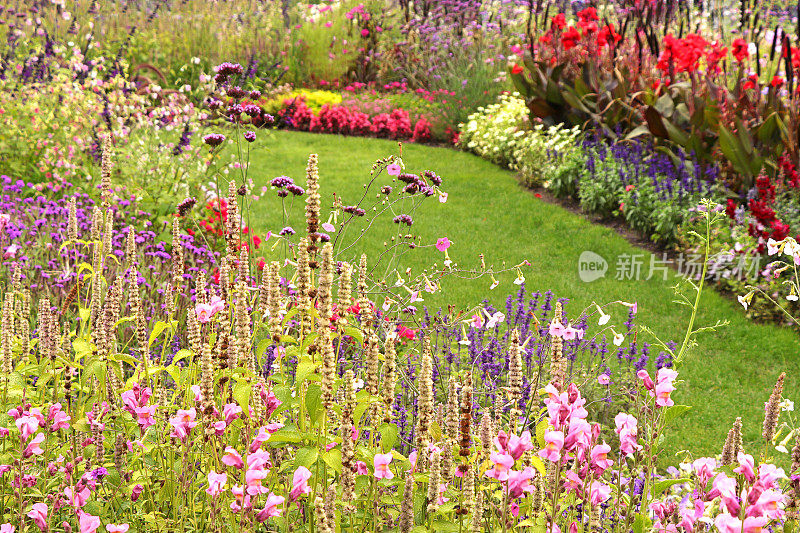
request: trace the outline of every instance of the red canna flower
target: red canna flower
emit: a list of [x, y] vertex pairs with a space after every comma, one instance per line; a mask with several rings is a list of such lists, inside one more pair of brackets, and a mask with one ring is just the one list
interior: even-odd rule
[[576, 30], [574, 26], [570, 26], [564, 34], [562, 35], [561, 40], [563, 46], [565, 50], [569, 50], [577, 45], [581, 38], [580, 33]]
[[566, 18], [563, 13], [559, 13], [552, 18], [551, 25], [551, 29], [563, 30], [566, 26]]
[[738, 62], [742, 62], [749, 57], [748, 43], [742, 38], [736, 38], [732, 43], [732, 53], [734, 57]]

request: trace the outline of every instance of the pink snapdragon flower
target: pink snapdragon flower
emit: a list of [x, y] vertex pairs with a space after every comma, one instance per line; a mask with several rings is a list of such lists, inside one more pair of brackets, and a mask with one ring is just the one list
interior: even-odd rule
[[560, 321], [555, 320], [550, 323], [548, 330], [549, 335], [556, 337], [563, 337], [566, 328], [561, 323]]
[[280, 517], [283, 511], [277, 508], [281, 505], [285, 502], [285, 497], [276, 495], [272, 493], [270, 493], [265, 503], [265, 507], [255, 516], [257, 520], [262, 523], [271, 517]]
[[259, 428], [257, 433], [253, 438], [249, 450], [252, 453], [259, 449], [263, 443], [269, 439], [271, 435], [264, 426]]
[[716, 466], [716, 461], [714, 458], [707, 457], [696, 459], [692, 464], [693, 469], [698, 478], [698, 485], [702, 487], [706, 486], [709, 480], [713, 477]]
[[756, 476], [755, 472], [754, 459], [752, 455], [746, 454], [740, 451], [738, 454], [737, 458], [739, 466], [733, 470], [736, 473], [744, 476], [747, 481], [751, 483], [755, 480]]
[[48, 506], [44, 503], [37, 503], [32, 505], [32, 509], [27, 514], [28, 517], [30, 517], [41, 531], [45, 531], [47, 527]]
[[208, 304], [201, 303], [196, 305], [195, 310], [198, 321], [202, 323], [207, 323], [212, 319], [214, 315], [225, 309], [225, 301], [217, 296], [213, 296]]
[[105, 527], [108, 533], [126, 533], [129, 529], [129, 524], [125, 523], [126, 524], [107, 524]]
[[174, 429], [171, 435], [182, 441], [186, 439], [193, 428], [197, 425], [195, 408], [183, 409], [178, 410], [175, 416], [168, 420]]
[[59, 403], [55, 403], [50, 408], [48, 414], [48, 420], [51, 421], [51, 426], [48, 431], [54, 432], [63, 429], [68, 429], [71, 418], [67, 413], [62, 410], [62, 405]]
[[544, 433], [545, 447], [537, 453], [539, 456], [552, 462], [557, 463], [560, 459], [560, 454], [564, 444], [564, 433], [561, 431], [549, 430]]
[[637, 442], [638, 422], [636, 418], [631, 415], [624, 413], [618, 413], [615, 418], [615, 423], [616, 427], [615, 432], [619, 435], [620, 441], [620, 451], [626, 456], [632, 455], [643, 448]]
[[535, 470], [530, 467], [525, 467], [522, 471], [510, 470], [507, 481], [509, 494], [511, 498], [518, 498], [525, 493], [534, 491], [534, 486], [530, 484], [530, 480], [534, 478], [536, 474]]
[[590, 457], [592, 468], [598, 476], [613, 465], [613, 461], [608, 458], [608, 454], [611, 450], [610, 446], [604, 442], [603, 443], [595, 446], [591, 449]]
[[14, 526], [9, 523], [3, 523], [5, 524], [0, 524], [0, 533], [14, 533], [16, 529], [15, 526]]
[[519, 436], [511, 435], [506, 446], [506, 451], [517, 461], [526, 451], [533, 450], [534, 446], [531, 440], [531, 435], [530, 431], [526, 430]]
[[45, 440], [45, 436], [43, 433], [39, 433], [32, 439], [26, 448], [23, 453], [23, 457], [28, 458], [34, 455], [41, 455], [45, 452], [39, 445]]
[[783, 520], [785, 516], [783, 505], [785, 501], [785, 495], [777, 490], [770, 489], [761, 493], [756, 503], [747, 510], [747, 516], [765, 516], [771, 520]]
[[393, 458], [391, 453], [387, 453], [385, 454], [376, 454], [374, 458], [374, 476], [378, 479], [391, 479], [395, 476], [389, 468], [389, 465]]
[[39, 426], [39, 420], [34, 416], [19, 416], [15, 421], [16, 426], [20, 432], [22, 437], [23, 441], [27, 441], [30, 436], [34, 434], [37, 430]]
[[239, 469], [243, 468], [244, 462], [241, 456], [237, 450], [230, 446], [225, 447], [225, 452], [221, 460], [223, 464]]
[[603, 503], [608, 500], [611, 494], [611, 488], [603, 483], [599, 481], [593, 481], [590, 487], [590, 500], [592, 505], [597, 506]]
[[227, 483], [227, 479], [228, 477], [226, 473], [218, 473], [212, 470], [208, 474], [208, 482], [209, 486], [206, 488], [206, 492], [213, 497], [220, 495], [224, 490]]
[[727, 513], [720, 513], [713, 522], [720, 533], [760, 533], [768, 521], [767, 517], [751, 517], [745, 518], [744, 525], [739, 518]]
[[78, 512], [80, 533], [94, 533], [101, 525], [101, 521], [99, 517], [87, 513], [80, 510]]
[[490, 478], [496, 479], [499, 481], [506, 481], [508, 478], [510, 469], [514, 466], [515, 461], [511, 456], [506, 453], [493, 452], [490, 457], [490, 459], [494, 465], [492, 469], [487, 470], [484, 475]]
[[66, 497], [69, 504], [73, 507], [77, 509], [82, 508], [86, 503], [91, 493], [90, 489], [88, 487], [84, 487], [78, 491], [69, 486], [64, 489], [64, 494]]
[[290, 500], [293, 502], [299, 499], [300, 496], [311, 493], [311, 489], [307, 482], [311, 477], [311, 472], [305, 467], [302, 466], [298, 467], [293, 476], [292, 489], [290, 493]]

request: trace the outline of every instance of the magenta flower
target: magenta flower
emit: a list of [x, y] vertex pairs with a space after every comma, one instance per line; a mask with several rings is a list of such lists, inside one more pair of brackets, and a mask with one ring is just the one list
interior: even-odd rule
[[608, 500], [611, 494], [611, 488], [603, 483], [599, 481], [593, 481], [590, 487], [590, 501], [593, 506], [597, 506], [604, 502]]
[[240, 454], [231, 446], [227, 446], [225, 449], [225, 453], [220, 461], [224, 464], [239, 469], [243, 468], [244, 462]]
[[28, 458], [34, 455], [41, 455], [45, 452], [39, 445], [45, 440], [45, 436], [43, 433], [39, 433], [32, 439], [26, 448], [23, 453], [23, 457]]
[[496, 479], [499, 481], [505, 481], [508, 479], [510, 470], [514, 465], [515, 461], [511, 456], [506, 453], [493, 452], [490, 457], [493, 464], [493, 468], [486, 471], [485, 476], [491, 478]]
[[101, 522], [99, 517], [87, 513], [80, 510], [78, 512], [80, 533], [94, 533], [101, 526]]
[[705, 487], [708, 481], [713, 477], [716, 466], [716, 461], [714, 458], [707, 457], [696, 459], [692, 464], [693, 469], [698, 478], [698, 485]]
[[608, 458], [608, 454], [611, 450], [610, 446], [604, 442], [593, 447], [590, 454], [591, 463], [595, 472], [599, 477], [607, 469], [613, 465], [613, 461]]
[[509, 439], [506, 448], [509, 454], [516, 460], [517, 460], [523, 455], [525, 451], [533, 450], [534, 446], [531, 440], [531, 435], [530, 431], [526, 430], [520, 436], [512, 435]]
[[554, 337], [563, 337], [565, 330], [564, 326], [558, 321], [554, 320], [549, 326], [548, 331], [549, 334]]
[[229, 403], [224, 406], [223, 411], [223, 415], [225, 419], [225, 424], [230, 425], [234, 420], [238, 418], [242, 412], [241, 407], [234, 403]]
[[206, 490], [207, 493], [213, 497], [215, 497], [222, 493], [227, 483], [227, 474], [223, 473], [218, 473], [214, 471], [210, 471], [208, 475], [208, 482], [209, 486]]
[[[363, 461], [357, 461], [355, 462], [356, 470], [356, 475], [367, 475], [369, 474], [367, 466], [365, 462]], [[414, 459], [416, 460], [416, 455], [414, 455]], [[414, 454], [417, 452], [413, 452]]]
[[270, 434], [265, 427], [260, 427], [257, 434], [253, 438], [249, 450], [252, 453], [259, 449], [263, 443], [267, 441], [270, 437]]
[[438, 239], [436, 243], [436, 247], [438, 251], [443, 252], [445, 252], [451, 245], [451, 243], [447, 237], [443, 237], [439, 239]]
[[374, 458], [374, 476], [378, 479], [391, 479], [395, 476], [389, 468], [389, 465], [393, 458], [391, 453], [387, 453], [385, 454], [376, 454]]
[[262, 523], [271, 517], [277, 517], [281, 516], [282, 512], [278, 507], [284, 503], [285, 499], [284, 497], [270, 493], [265, 503], [265, 507], [256, 515], [257, 520]]
[[82, 488], [79, 492], [70, 487], [66, 487], [64, 490], [64, 494], [66, 497], [69, 504], [74, 508], [78, 509], [84, 506], [89, 497], [91, 493], [89, 488], [87, 487]]
[[737, 458], [739, 463], [738, 467], [734, 469], [735, 473], [742, 475], [747, 479], [747, 481], [752, 483], [756, 477], [754, 468], [754, 459], [752, 455], [746, 454], [740, 451]]
[[530, 484], [530, 480], [534, 478], [536, 474], [535, 470], [530, 467], [526, 467], [521, 471], [510, 470], [507, 482], [508, 484], [509, 496], [512, 498], [518, 498], [527, 492], [531, 492], [534, 490], [534, 486]]
[[45, 531], [47, 528], [47, 524], [48, 506], [44, 503], [37, 503], [32, 506], [32, 510], [27, 513], [28, 517], [32, 518], [37, 527], [42, 531]]
[[307, 482], [311, 477], [311, 472], [305, 467], [302, 466], [298, 467], [293, 476], [292, 489], [290, 493], [290, 501], [294, 502], [299, 499], [300, 496], [311, 493], [311, 489]]
[[21, 434], [23, 440], [26, 441], [29, 437], [35, 433], [39, 426], [39, 421], [36, 417], [32, 416], [21, 416], [16, 419], [15, 423]]
[[785, 512], [782, 507], [785, 500], [785, 495], [779, 491], [773, 489], [769, 489], [762, 492], [755, 504], [747, 510], [747, 515], [755, 517], [763, 515], [772, 520], [782, 520], [785, 516]]
[[197, 425], [195, 408], [187, 409], [182, 409], [178, 410], [175, 416], [169, 420], [174, 429], [171, 435], [183, 441], [187, 438], [192, 429]]
[[391, 176], [398, 176], [401, 172], [402, 170], [399, 164], [395, 163], [390, 163], [392, 164], [387, 165], [386, 169], [387, 173]]
[[539, 456], [552, 462], [557, 463], [560, 459], [560, 453], [564, 444], [564, 435], [562, 431], [549, 430], [544, 433], [545, 447], [537, 453]]
[[262, 487], [261, 481], [267, 477], [269, 472], [268, 469], [256, 468], [248, 470], [245, 475], [245, 481], [247, 494], [251, 496], [256, 496], [260, 494], [269, 492], [268, 488]]

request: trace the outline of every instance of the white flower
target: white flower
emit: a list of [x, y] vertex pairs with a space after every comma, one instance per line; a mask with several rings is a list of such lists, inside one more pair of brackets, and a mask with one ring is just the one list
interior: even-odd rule
[[796, 301], [798, 300], [798, 296], [795, 294], [790, 294], [786, 296], [786, 299], [789, 301]]
[[747, 298], [747, 297], [739, 295], [738, 297], [737, 295], [737, 299], [742, 306], [743, 306], [745, 310], [748, 308], [749, 302]]
[[784, 399], [779, 403], [779, 407], [780, 407], [782, 411], [794, 411], [794, 403], [792, 400], [788, 399]]
[[779, 252], [779, 248], [778, 244], [780, 244], [772, 238], [769, 238], [767, 242], [767, 247], [768, 255], [774, 255]]
[[494, 281], [491, 285], [489, 289], [492, 290], [496, 288], [499, 284], [499, 282], [498, 281]]
[[520, 285], [524, 283], [525, 281], [525, 277], [520, 273], [516, 278], [513, 283], [517, 285]]
[[615, 346], [619, 346], [623, 343], [624, 339], [624, 335], [620, 333], [615, 332], [614, 335], [613, 343]]
[[492, 328], [496, 326], [496, 325], [505, 321], [505, 315], [500, 312], [495, 312], [489, 319], [486, 324], [486, 328]]
[[785, 454], [788, 454], [788, 451], [786, 447], [782, 445], [779, 445], [775, 447], [776, 451], [778, 451]]
[[361, 390], [364, 386], [364, 382], [362, 378], [358, 378], [353, 380], [353, 387], [355, 391]]

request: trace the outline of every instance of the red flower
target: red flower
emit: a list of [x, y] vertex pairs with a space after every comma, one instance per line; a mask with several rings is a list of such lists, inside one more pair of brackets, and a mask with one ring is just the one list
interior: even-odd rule
[[728, 199], [727, 202], [726, 209], [726, 213], [729, 218], [734, 219], [735, 217], [735, 212], [737, 207], [737, 203], [736, 201], [732, 199]]
[[779, 88], [783, 86], [785, 82], [785, 81], [782, 77], [775, 75], [777, 76], [774, 76], [770, 84], [773, 88]]
[[615, 32], [613, 25], [608, 24], [600, 29], [597, 39], [597, 43], [600, 48], [609, 44], [618, 42], [623, 38], [619, 34]]
[[758, 76], [754, 74], [752, 74], [747, 78], [748, 80], [743, 84], [743, 89], [747, 90], [748, 89], [752, 89], [756, 88], [756, 84], [758, 83]]
[[551, 25], [551, 29], [555, 29], [562, 30], [566, 27], [566, 18], [563, 13], [559, 13], [552, 18]]
[[579, 20], [583, 22], [595, 21], [599, 20], [596, 9], [593, 7], [587, 7], [577, 13]]
[[518, 64], [514, 64], [511, 69], [511, 73], [516, 75], [520, 74], [524, 71], [523, 67]]
[[576, 30], [574, 26], [570, 26], [565, 33], [561, 36], [561, 42], [565, 50], [569, 50], [577, 45], [581, 38], [580, 33]]
[[262, 241], [262, 239], [256, 235], [254, 235], [253, 238], [253, 242], [255, 249], [258, 249]]
[[739, 62], [743, 61], [749, 57], [748, 43], [742, 38], [736, 38], [732, 43], [732, 53], [735, 59]]

